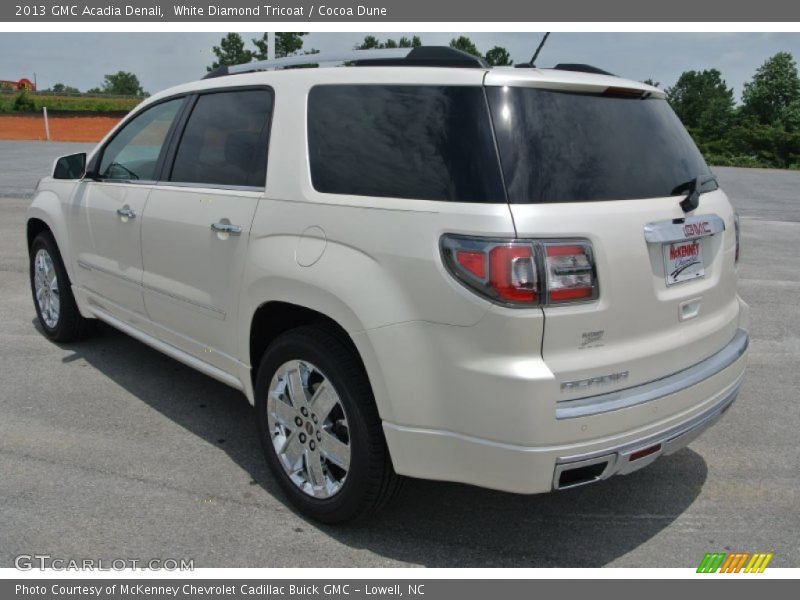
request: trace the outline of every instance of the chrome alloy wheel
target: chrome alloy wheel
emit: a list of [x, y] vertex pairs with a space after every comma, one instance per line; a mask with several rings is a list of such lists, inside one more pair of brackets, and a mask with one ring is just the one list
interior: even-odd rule
[[47, 250], [42, 248], [37, 251], [34, 260], [34, 285], [36, 300], [43, 321], [48, 328], [53, 329], [58, 323], [60, 311], [60, 296], [56, 271], [51, 257]]
[[346, 479], [350, 464], [351, 454], [348, 421], [339, 397], [332, 384], [319, 369], [307, 361], [295, 360], [284, 363], [278, 368], [270, 383], [267, 400], [267, 422], [273, 445], [280, 462], [292, 482], [307, 495], [321, 499], [330, 498], [340, 490]]

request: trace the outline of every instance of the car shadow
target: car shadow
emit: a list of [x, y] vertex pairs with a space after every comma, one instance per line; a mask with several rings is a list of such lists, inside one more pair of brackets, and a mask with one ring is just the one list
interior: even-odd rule
[[[692, 505], [706, 481], [707, 467], [702, 457], [688, 448], [670, 456], [661, 458], [645, 470], [588, 486], [545, 495], [525, 496], [497, 492], [466, 485], [409, 479], [396, 499], [376, 515], [356, 524], [333, 527], [306, 521], [307, 525], [350, 547], [365, 550], [392, 560], [435, 567], [600, 567], [632, 551], [664, 529]], [[242, 394], [171, 359], [102, 323], [94, 337], [66, 348], [74, 352], [63, 361], [83, 359], [146, 404], [196, 436], [221, 449], [263, 489], [283, 503], [287, 500], [264, 463], [251, 407]]]

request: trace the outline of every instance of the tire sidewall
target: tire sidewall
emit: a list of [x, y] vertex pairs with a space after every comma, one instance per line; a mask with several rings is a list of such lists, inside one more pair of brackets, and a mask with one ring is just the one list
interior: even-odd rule
[[[347, 520], [359, 512], [368, 486], [367, 478], [370, 467], [367, 418], [361, 404], [371, 401], [371, 397], [363, 398], [364, 393], [363, 382], [352, 381], [336, 356], [341, 356], [340, 352], [348, 352], [341, 343], [337, 349], [324, 349], [309, 336], [291, 332], [279, 338], [265, 352], [258, 370], [255, 389], [256, 399], [255, 406], [259, 435], [268, 465], [284, 491], [303, 512], [314, 518], [331, 523]], [[311, 363], [319, 369], [332, 384], [338, 395], [347, 418], [350, 437], [351, 458], [346, 480], [340, 490], [332, 498], [320, 499], [309, 496], [296, 487], [285, 471], [274, 449], [267, 420], [267, 397], [270, 383], [279, 366], [291, 360], [303, 360]]]

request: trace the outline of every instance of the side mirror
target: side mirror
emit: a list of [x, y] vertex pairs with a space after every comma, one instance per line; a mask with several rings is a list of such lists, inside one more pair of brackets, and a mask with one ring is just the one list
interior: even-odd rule
[[66, 179], [70, 180], [79, 179], [85, 175], [86, 167], [86, 161], [87, 157], [86, 153], [78, 153], [61, 157], [56, 160], [54, 165], [53, 174], [53, 179]]

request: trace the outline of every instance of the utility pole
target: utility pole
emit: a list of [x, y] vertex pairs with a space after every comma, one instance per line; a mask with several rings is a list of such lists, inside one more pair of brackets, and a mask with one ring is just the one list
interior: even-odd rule
[[268, 60], [275, 60], [275, 45], [276, 37], [275, 32], [266, 32], [267, 39], [268, 51]]

